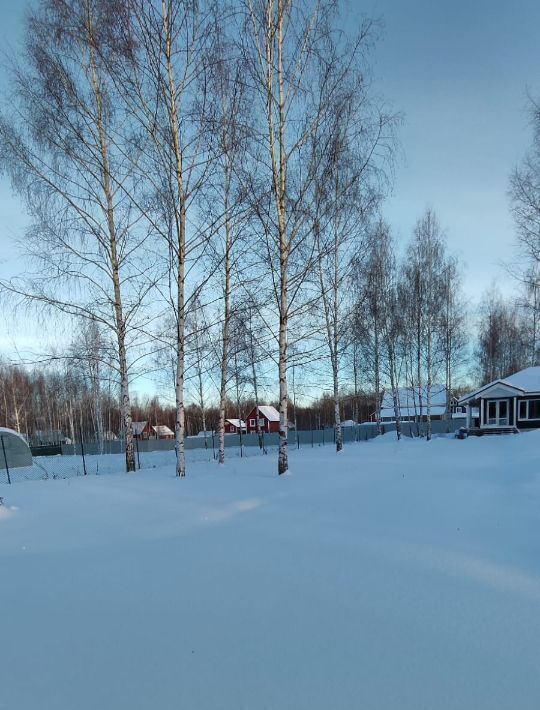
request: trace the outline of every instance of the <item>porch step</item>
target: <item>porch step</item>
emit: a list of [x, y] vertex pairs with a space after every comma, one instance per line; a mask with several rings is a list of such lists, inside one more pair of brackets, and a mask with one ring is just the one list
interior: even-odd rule
[[506, 434], [516, 434], [520, 433], [518, 428], [514, 426], [508, 426], [506, 427], [496, 427], [484, 428], [472, 427], [467, 430], [467, 435], [470, 436], [497, 435]]

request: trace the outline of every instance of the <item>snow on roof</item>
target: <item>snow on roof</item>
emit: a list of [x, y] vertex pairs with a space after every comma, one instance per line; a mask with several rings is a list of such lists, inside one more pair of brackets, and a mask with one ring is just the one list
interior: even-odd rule
[[501, 380], [501, 381], [514, 387], [522, 388], [526, 392], [540, 392], [540, 366], [535, 366], [533, 367], [529, 367]]
[[279, 413], [274, 406], [270, 406], [264, 405], [260, 405], [258, 408], [259, 413], [269, 421], [278, 421], [279, 423], [280, 418]]
[[472, 392], [467, 394], [460, 398], [459, 402], [463, 402], [472, 399], [477, 395], [488, 389], [494, 385], [500, 384], [522, 390], [523, 394], [536, 393], [540, 392], [540, 366], [532, 366], [524, 369], [504, 378], [500, 378], [493, 381]]
[[[407, 408], [405, 407], [400, 407], [400, 418], [412, 418], [420, 414], [420, 409], [412, 407]], [[440, 416], [446, 413], [446, 406], [435, 405], [430, 407], [430, 416]], [[395, 418], [395, 412], [393, 407], [391, 408], [382, 408], [380, 414], [381, 418]], [[423, 401], [422, 414], [424, 417], [427, 413], [427, 409]]]
[[[411, 409], [415, 410], [415, 414], [420, 414], [420, 393], [422, 404], [422, 412], [426, 410], [428, 389], [429, 388], [425, 387], [417, 388], [402, 388], [398, 389], [398, 399], [401, 412], [405, 409]], [[431, 385], [430, 391], [431, 399], [431, 406], [432, 414], [435, 406], [446, 408], [446, 399], [447, 395], [445, 385], [439, 384]], [[392, 391], [388, 391], [383, 394], [381, 409], [393, 409], [394, 408]]]
[[142, 433], [147, 424], [147, 421], [139, 422], [134, 422], [133, 420], [132, 425], [133, 434], [138, 436]]
[[237, 428], [241, 428], [239, 427], [245, 428], [246, 426], [245, 421], [241, 420], [237, 418], [229, 418], [225, 420], [225, 421], [231, 424]]
[[164, 425], [154, 425], [156, 426], [152, 426], [152, 428], [157, 435], [160, 436], [172, 436], [175, 434], [174, 433], [168, 426]]

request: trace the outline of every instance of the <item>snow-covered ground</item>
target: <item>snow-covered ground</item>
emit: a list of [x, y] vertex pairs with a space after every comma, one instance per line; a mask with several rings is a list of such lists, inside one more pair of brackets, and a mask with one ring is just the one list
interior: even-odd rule
[[275, 456], [233, 459], [222, 469], [212, 462], [193, 462], [186, 480], [173, 478], [173, 460], [137, 473], [0, 485], [4, 506], [0, 508], [0, 708], [19, 710], [422, 710], [539, 710], [540, 698], [540, 433], [478, 439], [395, 442], [393, 435], [349, 446], [337, 457], [329, 447], [291, 451], [292, 475], [277, 478]]

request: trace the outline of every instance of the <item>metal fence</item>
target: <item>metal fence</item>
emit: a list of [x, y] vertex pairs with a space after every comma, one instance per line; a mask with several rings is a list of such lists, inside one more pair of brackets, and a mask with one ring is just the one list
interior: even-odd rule
[[[61, 454], [32, 456], [32, 466], [12, 468], [0, 466], [0, 484], [26, 480], [62, 479], [88, 475], [107, 475], [124, 471], [124, 445], [122, 441], [106, 442], [101, 446], [94, 442], [84, 442], [73, 445], [62, 445]], [[136, 440], [136, 468], [147, 469], [165, 465], [175, 465], [175, 440]], [[257, 434], [238, 435], [228, 434], [225, 439], [227, 457], [251, 457], [264, 455], [278, 446], [280, 436], [276, 433], [264, 434], [262, 450]], [[335, 429], [328, 428], [308, 431], [289, 431], [289, 448], [299, 448], [335, 445]], [[187, 461], [208, 461], [218, 458], [218, 436], [205, 437], [189, 437], [185, 439]], [[376, 425], [371, 423], [342, 428], [344, 446], [357, 442], [364, 442], [377, 437]], [[433, 434], [451, 434], [466, 423], [464, 419], [432, 421]], [[418, 436], [418, 425], [415, 423], [401, 422], [403, 436]], [[395, 433], [395, 423], [389, 422], [381, 425], [381, 434]], [[0, 448], [0, 458], [4, 454]]]

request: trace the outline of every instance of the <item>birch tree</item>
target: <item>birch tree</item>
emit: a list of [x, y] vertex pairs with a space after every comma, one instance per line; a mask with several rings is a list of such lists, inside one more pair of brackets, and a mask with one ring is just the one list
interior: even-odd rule
[[519, 166], [513, 171], [510, 181], [510, 205], [516, 226], [518, 247], [521, 255], [525, 260], [526, 268], [532, 266], [537, 267], [540, 262], [540, 106], [531, 98], [530, 105], [530, 121], [533, 132], [533, 138], [531, 147]]
[[482, 385], [499, 378], [504, 378], [527, 366], [527, 329], [526, 324], [521, 317], [515, 303], [504, 299], [497, 289], [493, 288], [484, 294], [480, 305], [479, 314], [478, 339], [475, 353], [478, 364], [478, 376]]
[[446, 253], [446, 245], [438, 218], [432, 209], [427, 209], [423, 216], [417, 221], [404, 265], [401, 287], [401, 297], [406, 307], [405, 315], [408, 337], [409, 359], [409, 375], [416, 411], [417, 432], [423, 434], [423, 422], [425, 416], [426, 427], [425, 431], [427, 440], [431, 439], [431, 418], [433, 386], [447, 358], [451, 356], [447, 348], [453, 344], [448, 341], [449, 329], [457, 325], [445, 317], [450, 312], [452, 293], [448, 289], [457, 288], [455, 273], [450, 285], [448, 280], [455, 268]]
[[209, 90], [212, 96], [205, 113], [206, 135], [215, 168], [209, 178], [205, 195], [205, 208], [216, 230], [212, 237], [212, 248], [209, 268], [217, 277], [211, 281], [221, 293], [222, 299], [217, 319], [221, 322], [219, 361], [219, 417], [217, 430], [218, 436], [218, 460], [221, 465], [225, 462], [225, 418], [230, 374], [232, 301], [241, 282], [245, 293], [249, 293], [249, 264], [251, 260], [243, 238], [245, 227], [247, 203], [243, 178], [246, 168], [245, 163], [252, 135], [251, 114], [249, 103], [250, 92], [244, 79], [245, 67], [237, 53], [230, 37], [223, 34], [223, 28], [216, 28], [212, 50], [212, 61], [209, 73]]
[[83, 318], [97, 323], [114, 333], [126, 454], [126, 471], [135, 471], [135, 462], [131, 420], [128, 346], [140, 327], [140, 309], [150, 288], [149, 263], [142, 264], [138, 257], [143, 253], [147, 233], [139, 229], [130, 196], [134, 191], [134, 162], [138, 153], [125, 115], [117, 106], [117, 95], [108, 72], [112, 57], [130, 53], [118, 30], [123, 18], [122, 4], [96, 0], [42, 0], [30, 10], [26, 24], [25, 47], [19, 62], [12, 71], [13, 101], [0, 120], [1, 157], [3, 166], [9, 171], [16, 189], [24, 198], [33, 223], [24, 239], [25, 252], [37, 266], [35, 274], [2, 282], [3, 289], [17, 299], [75, 319]]
[[387, 245], [388, 226], [380, 218], [367, 232], [363, 256], [355, 259], [353, 278], [355, 301], [352, 318], [353, 337], [361, 350], [366, 369], [371, 372], [376, 405], [375, 414], [377, 434], [381, 433], [380, 411], [382, 392], [382, 377], [385, 319], [390, 316], [387, 311], [388, 305], [384, 297], [384, 289], [385, 281], [388, 277], [387, 271], [390, 267], [388, 262]]
[[186, 369], [187, 378], [193, 382], [193, 389], [195, 393], [195, 398], [200, 409], [203, 435], [206, 449], [207, 445], [207, 420], [206, 416], [207, 402], [207, 388], [210, 354], [209, 329], [204, 308], [199, 299], [195, 299], [191, 304], [186, 320], [186, 340], [188, 345], [187, 356], [188, 365]]
[[310, 189], [318, 169], [319, 152], [310, 151], [309, 145], [321, 129], [327, 112], [340, 85], [340, 74], [334, 71], [338, 53], [338, 45], [333, 39], [336, 5], [328, 0], [304, 2], [297, 0], [243, 0], [245, 27], [242, 37], [242, 49], [256, 97], [255, 109], [260, 117], [261, 130], [256, 138], [261, 150], [253, 156], [253, 177], [249, 192], [254, 196], [253, 209], [259, 219], [272, 281], [272, 289], [277, 318], [276, 340], [278, 348], [279, 406], [280, 419], [278, 463], [278, 474], [288, 471], [288, 341], [290, 321], [298, 307], [303, 284], [316, 265], [312, 228], [305, 222], [309, 211]]
[[351, 305], [350, 290], [343, 287], [351, 282], [354, 261], [364, 250], [365, 235], [370, 219], [380, 200], [392, 154], [393, 138], [396, 117], [383, 112], [370, 97], [366, 79], [367, 69], [359, 60], [371, 47], [371, 25], [367, 23], [347, 54], [348, 64], [344, 71], [337, 60], [334, 69], [340, 76], [340, 87], [328, 112], [327, 120], [316, 140], [315, 151], [320, 150], [324, 153], [314, 184], [314, 199], [315, 213], [314, 234], [316, 243], [318, 282], [318, 302], [322, 307], [327, 346], [332, 374], [337, 452], [342, 448], [339, 396], [340, 386], [340, 362], [345, 346]]
[[186, 476], [185, 451], [185, 395], [186, 315], [191, 300], [200, 294], [201, 287], [207, 276], [200, 273], [199, 262], [208, 242], [205, 221], [197, 211], [197, 202], [211, 167], [205, 134], [204, 114], [206, 110], [208, 57], [215, 28], [219, 26], [217, 4], [212, 2], [180, 3], [169, 0], [129, 0], [130, 21], [125, 30], [130, 43], [136, 48], [131, 62], [120, 67], [115, 80], [123, 87], [122, 96], [127, 111], [139, 125], [148, 142], [143, 180], [147, 183], [144, 214], [154, 234], [162, 240], [167, 258], [164, 277], [160, 293], [169, 305], [174, 316], [175, 382], [176, 417], [175, 426], [177, 477]]
[[352, 336], [361, 353], [365, 371], [369, 372], [375, 397], [375, 412], [377, 431], [381, 433], [380, 409], [383, 389], [389, 388], [392, 400], [398, 441], [401, 436], [401, 418], [399, 396], [400, 353], [402, 346], [402, 321], [397, 286], [396, 261], [391, 233], [388, 224], [380, 217], [368, 230], [365, 245], [365, 253], [356, 260], [353, 279], [355, 299], [352, 324]]

